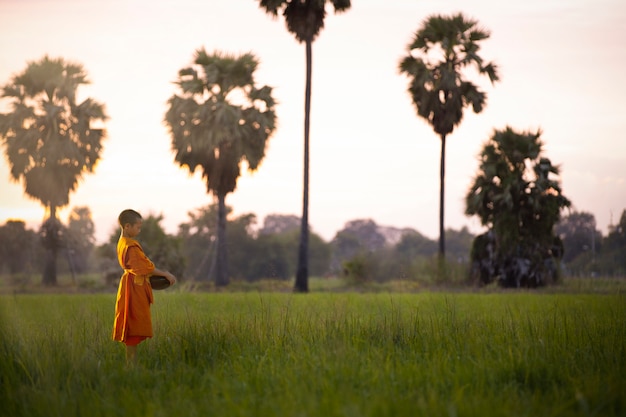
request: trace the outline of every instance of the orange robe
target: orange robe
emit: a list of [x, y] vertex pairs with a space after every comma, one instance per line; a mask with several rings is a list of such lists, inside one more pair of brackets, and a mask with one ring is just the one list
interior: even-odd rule
[[121, 236], [118, 242], [117, 249], [118, 261], [124, 272], [120, 280], [115, 307], [115, 317], [112, 336], [114, 340], [124, 342], [137, 338], [141, 340], [153, 336], [150, 307], [153, 302], [153, 295], [151, 286], [148, 279], [155, 268], [153, 262], [148, 259], [137, 240]]

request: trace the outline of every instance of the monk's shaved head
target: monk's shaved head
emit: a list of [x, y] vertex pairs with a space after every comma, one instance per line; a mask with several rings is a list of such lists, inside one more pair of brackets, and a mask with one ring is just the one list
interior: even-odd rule
[[123, 211], [119, 215], [118, 219], [119, 223], [122, 228], [127, 224], [133, 225], [134, 224], [138, 221], [142, 219], [141, 215], [136, 211], [131, 209], [127, 209]]

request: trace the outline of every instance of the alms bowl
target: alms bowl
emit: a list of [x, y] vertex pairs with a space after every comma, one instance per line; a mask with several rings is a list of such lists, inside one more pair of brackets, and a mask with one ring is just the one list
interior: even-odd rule
[[162, 290], [168, 288], [170, 285], [170, 281], [164, 276], [156, 275], [154, 275], [150, 277], [150, 283], [153, 290]]

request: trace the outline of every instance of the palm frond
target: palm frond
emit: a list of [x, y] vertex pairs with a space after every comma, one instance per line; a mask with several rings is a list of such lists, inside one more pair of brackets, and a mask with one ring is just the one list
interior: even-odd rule
[[272, 89], [267, 86], [255, 87], [254, 74], [259, 62], [251, 52], [237, 56], [216, 52], [210, 55], [203, 49], [196, 52], [193, 66], [180, 71], [178, 85], [184, 90], [182, 95], [174, 95], [169, 99], [165, 120], [172, 138], [172, 149], [179, 164], [189, 168], [190, 172], [200, 168], [208, 190], [216, 195], [224, 195], [234, 190], [240, 173], [240, 163], [245, 160], [250, 169], [256, 169], [265, 154], [266, 142], [275, 129], [275, 101], [271, 95]]
[[61, 58], [52, 59], [45, 55], [41, 60], [30, 62], [23, 72], [13, 77], [9, 85], [4, 87], [2, 97], [10, 99], [12, 111], [0, 117], [0, 139], [5, 143], [5, 153], [9, 161], [12, 178], [17, 181], [22, 180], [26, 194], [51, 207], [61, 207], [69, 203], [69, 193], [75, 190], [84, 173], [93, 171], [102, 150], [102, 141], [106, 136], [104, 129], [90, 126], [92, 122], [101, 123], [108, 119], [103, 105], [90, 98], [79, 104], [75, 102], [76, 92], [81, 85], [89, 82], [83, 65], [67, 62]]
[[464, 107], [468, 105], [477, 113], [483, 110], [486, 99], [486, 94], [478, 90], [473, 83], [465, 79], [464, 69], [469, 66], [475, 67], [479, 73], [487, 74], [492, 82], [498, 79], [496, 66], [493, 64], [483, 65], [483, 60], [478, 54], [480, 41], [489, 37], [489, 32], [476, 26], [478, 22], [459, 13], [449, 16], [435, 14], [426, 18], [408, 46], [408, 53], [399, 63], [400, 72], [410, 77], [409, 91], [417, 110], [417, 115], [427, 120], [439, 135], [448, 135], [462, 120]]

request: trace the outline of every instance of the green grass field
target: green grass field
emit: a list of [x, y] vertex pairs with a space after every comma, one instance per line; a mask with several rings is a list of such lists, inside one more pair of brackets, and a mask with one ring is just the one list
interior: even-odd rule
[[153, 312], [155, 337], [139, 346], [139, 362], [133, 369], [125, 366], [123, 344], [110, 340], [115, 294], [0, 295], [0, 416], [30, 416], [387, 416], [626, 416], [626, 295], [619, 294], [557, 294], [542, 292], [446, 293], [442, 292], [398, 293], [317, 292], [304, 295], [262, 292], [216, 293], [190, 293], [168, 290], [155, 293]]

